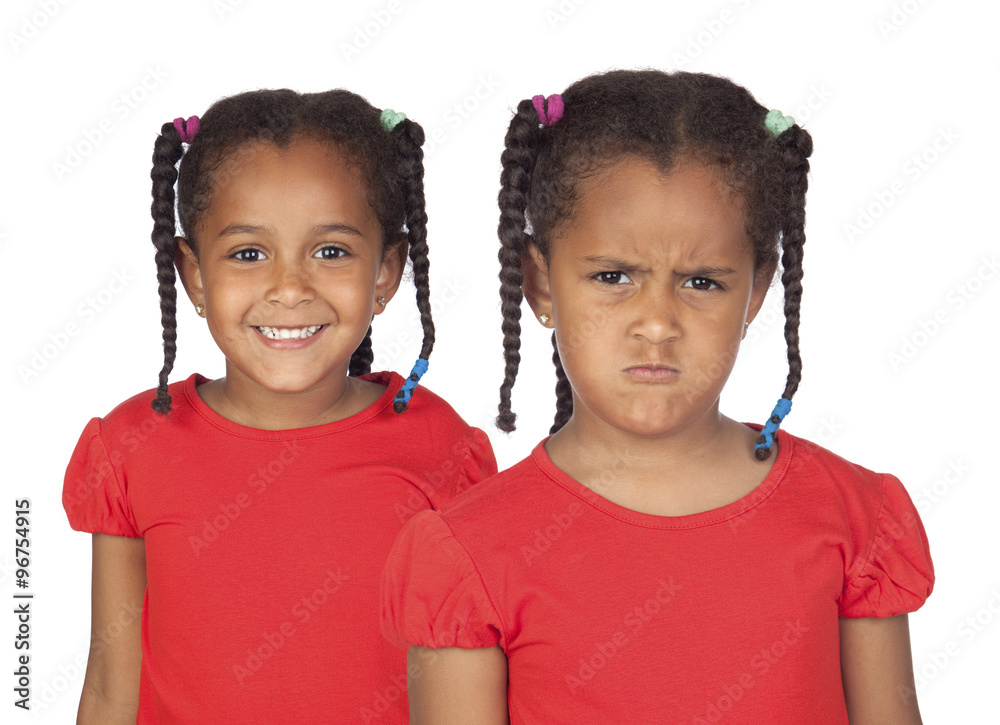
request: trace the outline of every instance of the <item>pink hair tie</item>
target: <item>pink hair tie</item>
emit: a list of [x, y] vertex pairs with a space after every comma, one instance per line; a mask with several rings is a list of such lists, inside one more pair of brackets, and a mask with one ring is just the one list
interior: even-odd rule
[[173, 120], [173, 124], [179, 135], [182, 142], [190, 144], [199, 130], [200, 126], [200, 120], [198, 116], [191, 116], [186, 121], [181, 116]]
[[541, 95], [537, 95], [532, 98], [532, 103], [539, 117], [539, 121], [542, 125], [551, 126], [558, 122], [562, 117], [564, 110], [564, 104], [560, 94], [552, 94], [546, 99]]

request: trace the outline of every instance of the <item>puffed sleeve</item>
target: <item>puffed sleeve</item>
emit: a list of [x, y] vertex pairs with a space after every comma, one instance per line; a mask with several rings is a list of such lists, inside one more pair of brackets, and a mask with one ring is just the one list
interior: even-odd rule
[[853, 618], [874, 617], [888, 617], [917, 610], [931, 593], [934, 581], [934, 573], [927, 538], [920, 518], [907, 492], [898, 479], [884, 474], [882, 482], [882, 501], [877, 516], [871, 541], [866, 553], [848, 566], [844, 589], [839, 602], [840, 616]]
[[62, 500], [71, 526], [74, 530], [135, 538], [140, 538], [132, 511], [118, 470], [101, 436], [101, 420], [95, 417], [86, 426], [74, 450], [65, 475]]
[[490, 441], [486, 433], [475, 427], [456, 484], [455, 495], [461, 493], [473, 485], [497, 473], [498, 467]]
[[478, 648], [495, 646], [501, 639], [502, 628], [499, 617], [473, 561], [437, 511], [425, 510], [413, 517], [400, 533], [389, 556], [382, 578], [382, 633], [389, 641], [401, 648], [414, 645], [432, 648], [451, 647]]

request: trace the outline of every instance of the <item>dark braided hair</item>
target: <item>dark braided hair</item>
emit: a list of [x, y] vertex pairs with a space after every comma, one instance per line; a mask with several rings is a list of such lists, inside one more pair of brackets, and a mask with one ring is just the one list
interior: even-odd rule
[[[789, 402], [801, 378], [798, 332], [808, 161], [813, 146], [809, 133], [794, 124], [776, 136], [764, 125], [768, 111], [747, 90], [725, 78], [699, 73], [619, 70], [583, 78], [561, 94], [566, 112], [558, 122], [543, 127], [532, 100], [521, 100], [508, 129], [501, 161], [500, 220], [498, 230], [505, 369], [496, 424], [502, 431], [513, 431], [516, 417], [511, 408], [511, 394], [520, 360], [521, 261], [529, 231], [542, 256], [548, 258], [552, 240], [560, 225], [572, 217], [581, 179], [630, 155], [646, 158], [667, 174], [684, 158], [712, 166], [745, 203], [747, 234], [753, 246], [754, 268], [762, 278], [774, 274], [781, 245], [789, 370], [784, 397]], [[559, 430], [573, 416], [572, 390], [562, 368], [555, 336], [553, 340], [557, 382], [557, 413], [551, 432]], [[755, 456], [762, 461], [770, 455], [770, 434], [777, 427], [773, 416], [756, 445]]]
[[[251, 91], [222, 99], [213, 104], [200, 120], [200, 126], [185, 153], [179, 130], [172, 122], [164, 124], [155, 143], [151, 175], [153, 231], [163, 330], [164, 362], [152, 408], [162, 414], [168, 414], [172, 403], [166, 384], [176, 356], [176, 295], [174, 261], [177, 253], [174, 185], [177, 181], [177, 214], [181, 234], [197, 255], [199, 223], [210, 204], [213, 189], [240, 171], [255, 143], [267, 143], [286, 150], [295, 139], [305, 138], [329, 143], [360, 169], [365, 183], [368, 201], [383, 230], [384, 252], [408, 240], [423, 331], [422, 359], [426, 362], [434, 345], [434, 327], [431, 317], [422, 158], [423, 130], [418, 124], [405, 118], [391, 126], [383, 126], [382, 114], [362, 97], [345, 90], [301, 94], [287, 89]], [[371, 328], [351, 357], [348, 374], [355, 376], [369, 373], [373, 359]], [[406, 410], [406, 402], [394, 402], [396, 413]]]
[[[435, 341], [435, 330], [432, 318], [430, 301], [428, 245], [426, 239], [426, 227], [427, 219], [423, 183], [423, 153], [422, 148], [425, 138], [422, 127], [405, 119], [393, 130], [400, 140], [400, 166], [404, 182], [406, 225], [408, 230], [409, 254], [412, 264], [416, 294], [416, 301], [423, 330], [423, 339], [419, 360], [428, 361]], [[415, 368], [404, 387], [397, 394], [393, 404], [395, 412], [402, 413], [408, 408], [409, 392], [419, 379], [420, 375]]]

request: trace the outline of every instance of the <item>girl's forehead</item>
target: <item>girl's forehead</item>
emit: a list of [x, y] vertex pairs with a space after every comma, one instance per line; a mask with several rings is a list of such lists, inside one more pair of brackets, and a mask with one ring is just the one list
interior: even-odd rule
[[712, 167], [694, 161], [682, 160], [666, 173], [645, 159], [629, 157], [582, 180], [572, 216], [556, 234], [556, 247], [561, 246], [559, 240], [572, 244], [574, 256], [588, 256], [591, 248], [601, 248], [635, 256], [666, 257], [742, 256], [751, 254], [751, 246], [746, 229], [746, 215], [742, 199], [731, 190]]

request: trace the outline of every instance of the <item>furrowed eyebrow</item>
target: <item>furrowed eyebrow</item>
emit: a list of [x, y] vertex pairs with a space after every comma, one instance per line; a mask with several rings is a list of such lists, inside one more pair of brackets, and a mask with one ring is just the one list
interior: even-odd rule
[[702, 267], [685, 274], [685, 276], [692, 277], [701, 277], [712, 278], [723, 277], [735, 274], [736, 270], [731, 268], [719, 267]]
[[651, 272], [650, 268], [637, 265], [617, 258], [605, 256], [593, 256], [589, 257], [585, 257], [584, 261], [594, 266], [609, 270], [620, 271], [628, 273], [644, 272], [647, 273]]

